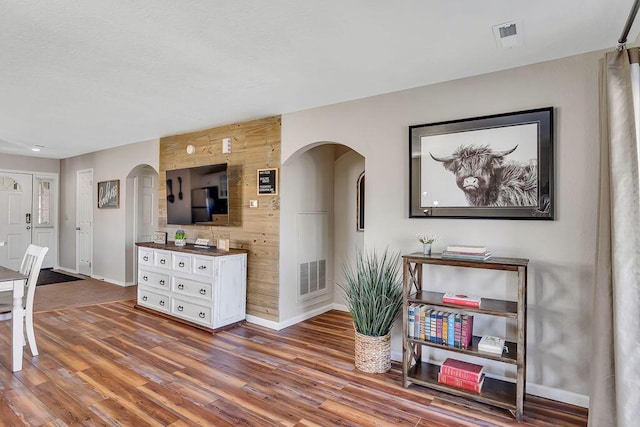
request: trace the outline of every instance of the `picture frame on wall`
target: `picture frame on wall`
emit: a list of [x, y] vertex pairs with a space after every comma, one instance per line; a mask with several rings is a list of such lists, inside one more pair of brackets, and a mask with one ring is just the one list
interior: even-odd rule
[[553, 128], [553, 107], [419, 125], [409, 127], [410, 218], [434, 218], [439, 217], [462, 218], [517, 219], [553, 220], [555, 207], [554, 193]]
[[112, 209], [119, 208], [120, 194], [120, 181], [119, 179], [113, 180], [98, 182], [97, 186], [98, 198], [98, 203], [97, 207], [100, 209], [106, 209], [110, 208]]
[[257, 195], [278, 195], [278, 168], [267, 168], [263, 169], [257, 169]]

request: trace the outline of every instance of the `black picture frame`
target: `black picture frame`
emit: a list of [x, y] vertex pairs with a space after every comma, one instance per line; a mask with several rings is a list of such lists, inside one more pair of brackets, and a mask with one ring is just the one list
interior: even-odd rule
[[266, 169], [257, 169], [257, 195], [278, 195], [278, 168], [270, 168]]
[[120, 194], [120, 181], [118, 178], [117, 180], [113, 180], [98, 182], [97, 186], [98, 198], [98, 203], [97, 207], [100, 209], [110, 208], [115, 209], [119, 208]]
[[555, 208], [554, 185], [554, 107], [537, 109], [419, 125], [409, 126], [409, 218], [468, 218], [553, 220]]

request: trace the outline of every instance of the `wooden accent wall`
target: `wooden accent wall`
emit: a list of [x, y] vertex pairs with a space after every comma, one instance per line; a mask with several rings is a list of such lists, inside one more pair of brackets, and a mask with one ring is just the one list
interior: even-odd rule
[[[159, 227], [171, 234], [178, 226], [166, 226], [167, 203], [166, 170], [227, 162], [228, 167], [230, 226], [184, 226], [189, 243], [198, 238], [208, 238], [214, 245], [217, 238], [230, 238], [230, 247], [248, 250], [247, 283], [247, 313], [271, 321], [279, 321], [279, 227], [280, 215], [279, 196], [257, 195], [257, 169], [268, 168], [280, 168], [281, 136], [281, 118], [278, 116], [224, 126], [191, 133], [161, 138], [160, 143]], [[232, 137], [232, 149], [230, 154], [222, 154], [222, 138]], [[196, 146], [196, 152], [190, 155], [185, 151], [188, 144]], [[249, 208], [250, 199], [259, 200], [259, 208]], [[174, 182], [174, 195], [176, 190]]]

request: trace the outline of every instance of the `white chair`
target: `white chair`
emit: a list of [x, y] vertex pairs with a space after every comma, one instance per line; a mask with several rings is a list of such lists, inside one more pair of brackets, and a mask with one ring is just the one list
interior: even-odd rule
[[[36, 286], [43, 260], [48, 250], [48, 247], [40, 247], [32, 244], [27, 247], [19, 272], [28, 276], [25, 286], [25, 290], [23, 299], [24, 317], [23, 327], [25, 331], [31, 352], [33, 356], [38, 356], [38, 351], [35, 339], [33, 320], [33, 306]], [[13, 305], [11, 292], [0, 292], [0, 320], [11, 319], [12, 309]]]

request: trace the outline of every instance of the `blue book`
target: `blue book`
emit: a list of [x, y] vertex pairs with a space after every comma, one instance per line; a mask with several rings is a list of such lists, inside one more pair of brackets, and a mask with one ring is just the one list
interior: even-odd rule
[[449, 313], [448, 318], [448, 328], [447, 345], [452, 346], [456, 345], [455, 344], [455, 313]]
[[414, 315], [415, 317], [415, 306], [414, 304], [410, 304], [408, 308], [408, 323], [407, 328], [409, 337], [414, 337], [414, 330], [415, 326], [414, 324], [415, 320]]

